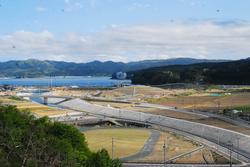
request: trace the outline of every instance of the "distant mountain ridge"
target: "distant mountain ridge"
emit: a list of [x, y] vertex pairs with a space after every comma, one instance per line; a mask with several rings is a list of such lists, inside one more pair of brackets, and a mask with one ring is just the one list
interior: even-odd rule
[[223, 62], [209, 62], [193, 64], [185, 65], [175, 65], [158, 67], [150, 68], [136, 71], [128, 72], [132, 79], [132, 83], [136, 84], [153, 85], [159, 85], [173, 83], [193, 83], [210, 84], [233, 85], [250, 85], [250, 58], [235, 61]]
[[14, 61], [0, 62], [0, 77], [31, 77], [54, 76], [89, 76], [87, 75], [94, 76], [111, 76], [114, 72], [123, 71], [123, 72], [139, 70], [154, 67], [158, 67], [172, 65], [185, 65], [198, 63], [205, 62], [223, 62], [229, 60], [211, 60], [203, 59], [181, 58], [175, 58], [177, 59], [155, 60], [146, 60], [142, 61], [125, 63], [121, 62], [105, 61], [107, 62], [94, 61], [87, 63], [80, 63], [57, 61], [53, 61], [47, 60], [43, 61], [34, 59], [30, 59], [22, 61]]

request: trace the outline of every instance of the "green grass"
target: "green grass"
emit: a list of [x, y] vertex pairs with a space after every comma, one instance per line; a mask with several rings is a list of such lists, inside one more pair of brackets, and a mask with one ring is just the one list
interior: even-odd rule
[[217, 85], [209, 85], [207, 88], [207, 90], [217, 89], [220, 90], [221, 88], [221, 86]]
[[9, 99], [17, 101], [25, 101], [21, 98], [16, 96], [10, 96]]
[[244, 113], [245, 112], [246, 113], [250, 112], [250, 105], [248, 106], [238, 106], [233, 108], [234, 110], [238, 110], [243, 112]]
[[164, 97], [162, 98], [149, 98], [145, 100], [149, 103], [157, 103], [155, 104], [159, 103], [163, 103], [169, 101], [169, 98]]
[[[250, 111], [250, 105], [245, 105], [247, 106], [237, 106], [225, 109], [223, 110], [225, 111], [223, 111], [225, 115], [233, 116], [232, 115], [232, 114], [235, 115], [241, 116], [248, 115], [249, 115]], [[232, 113], [232, 112], [232, 110], [234, 110], [243, 111], [235, 114]]]

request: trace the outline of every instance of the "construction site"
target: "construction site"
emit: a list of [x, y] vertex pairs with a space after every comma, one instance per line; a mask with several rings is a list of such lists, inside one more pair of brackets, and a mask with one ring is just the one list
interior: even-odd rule
[[[165, 89], [153, 87], [141, 86], [130, 86], [121, 88], [106, 90], [73, 89], [65, 88], [54, 88], [44, 93], [33, 93], [21, 91], [12, 92], [1, 97], [1, 103], [17, 106], [18, 109], [27, 109], [37, 117], [47, 116], [52, 120], [74, 125], [81, 130], [84, 135], [91, 150], [95, 151], [106, 149], [113, 158], [119, 158], [124, 164], [124, 166], [144, 166], [147, 164], [163, 165], [167, 164], [183, 166], [188, 165], [197, 166], [201, 165], [210, 166], [248, 166], [250, 161], [250, 127], [246, 120], [236, 115], [232, 117], [222, 114], [225, 109], [232, 109], [240, 106], [247, 106], [250, 102], [250, 93], [244, 92], [240, 89], [222, 90], [224, 89], [209, 89], [205, 90], [189, 89]], [[40, 99], [39, 103], [33, 99]]]

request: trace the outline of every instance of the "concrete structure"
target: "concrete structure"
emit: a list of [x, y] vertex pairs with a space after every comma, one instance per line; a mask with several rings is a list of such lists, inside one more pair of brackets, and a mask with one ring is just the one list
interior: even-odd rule
[[74, 98], [75, 97], [67, 96], [61, 96], [47, 95], [31, 94], [21, 94], [23, 95], [18, 95], [18, 97], [23, 98], [30, 98], [28, 99], [34, 98], [38, 98], [43, 99], [43, 104], [47, 105], [49, 103], [49, 99], [59, 99], [56, 101], [60, 102], [69, 100]]

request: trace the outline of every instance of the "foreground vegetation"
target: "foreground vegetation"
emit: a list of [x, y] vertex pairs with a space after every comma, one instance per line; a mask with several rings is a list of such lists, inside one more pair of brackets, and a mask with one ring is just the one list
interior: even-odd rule
[[106, 150], [101, 150], [94, 153], [89, 150], [84, 136], [79, 130], [74, 127], [56, 122], [52, 122], [46, 117], [35, 119], [29, 112], [20, 112], [15, 106], [6, 106], [0, 105], [0, 163], [2, 167], [53, 167], [65, 167], [63, 166], [72, 167], [120, 167], [121, 165], [118, 160], [111, 160]]

